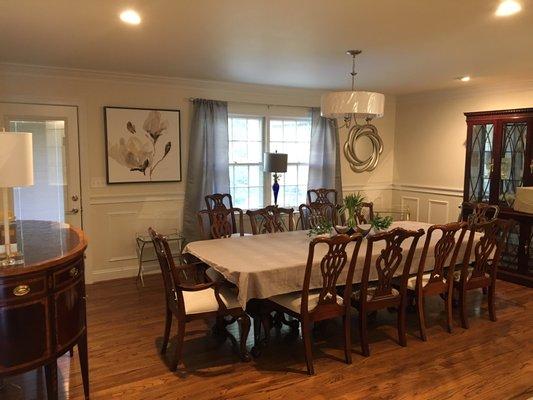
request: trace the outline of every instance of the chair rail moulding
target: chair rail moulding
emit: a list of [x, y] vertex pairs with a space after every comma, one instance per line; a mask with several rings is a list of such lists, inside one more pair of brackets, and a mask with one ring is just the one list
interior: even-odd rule
[[138, 193], [116, 194], [94, 194], [90, 196], [89, 204], [92, 205], [115, 204], [128, 203], [155, 202], [174, 201], [181, 203], [184, 201], [184, 192], [161, 192], [152, 194]]
[[392, 187], [393, 190], [402, 191], [415, 192], [420, 193], [442, 195], [447, 196], [458, 197], [463, 198], [463, 188], [454, 188], [446, 187], [432, 186], [409, 184], [393, 184]]

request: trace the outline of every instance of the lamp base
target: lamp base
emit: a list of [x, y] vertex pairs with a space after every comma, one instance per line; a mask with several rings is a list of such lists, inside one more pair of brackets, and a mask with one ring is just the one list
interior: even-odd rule
[[274, 196], [274, 205], [278, 206], [277, 205], [277, 201], [279, 192], [279, 185], [278, 181], [279, 175], [276, 173], [273, 174], [274, 182], [272, 188]]
[[25, 263], [24, 262], [24, 258], [22, 253], [18, 252], [14, 253], [13, 252], [8, 255], [5, 253], [0, 253], [0, 267], [4, 267], [17, 265]]

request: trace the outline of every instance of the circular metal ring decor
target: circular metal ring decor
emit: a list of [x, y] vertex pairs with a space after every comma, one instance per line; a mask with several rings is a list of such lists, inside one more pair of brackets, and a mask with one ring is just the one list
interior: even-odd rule
[[[377, 128], [373, 125], [368, 123], [364, 125], [360, 125], [356, 123], [349, 131], [348, 138], [344, 146], [344, 152], [352, 170], [355, 172], [362, 172], [374, 170], [378, 164], [379, 158], [383, 150], [383, 143], [378, 133]], [[368, 158], [362, 161], [356, 154], [355, 148], [358, 139], [365, 137], [369, 139], [372, 145], [372, 152]]]

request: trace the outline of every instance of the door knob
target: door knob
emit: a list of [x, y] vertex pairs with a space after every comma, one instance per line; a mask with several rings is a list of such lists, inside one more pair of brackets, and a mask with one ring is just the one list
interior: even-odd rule
[[71, 197], [72, 201], [78, 201], [79, 199], [78, 195], [74, 195]]
[[71, 210], [67, 212], [67, 214], [72, 215], [76, 214], [80, 211], [79, 210], [78, 208], [75, 208], [71, 209]]

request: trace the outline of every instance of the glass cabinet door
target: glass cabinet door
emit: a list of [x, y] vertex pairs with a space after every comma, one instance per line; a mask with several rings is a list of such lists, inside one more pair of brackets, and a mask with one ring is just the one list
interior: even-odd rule
[[486, 124], [474, 124], [472, 127], [472, 134], [470, 138], [470, 144], [471, 152], [468, 191], [469, 196], [468, 201], [473, 202], [489, 202], [491, 189], [491, 177], [493, 169], [493, 154], [494, 132], [494, 126], [491, 122]]
[[513, 208], [516, 192], [516, 188], [523, 186], [525, 168], [530, 166], [526, 165], [527, 157], [526, 151], [527, 133], [527, 122], [504, 122], [502, 129], [502, 142], [500, 166], [500, 181], [498, 191], [498, 201], [501, 206]]

